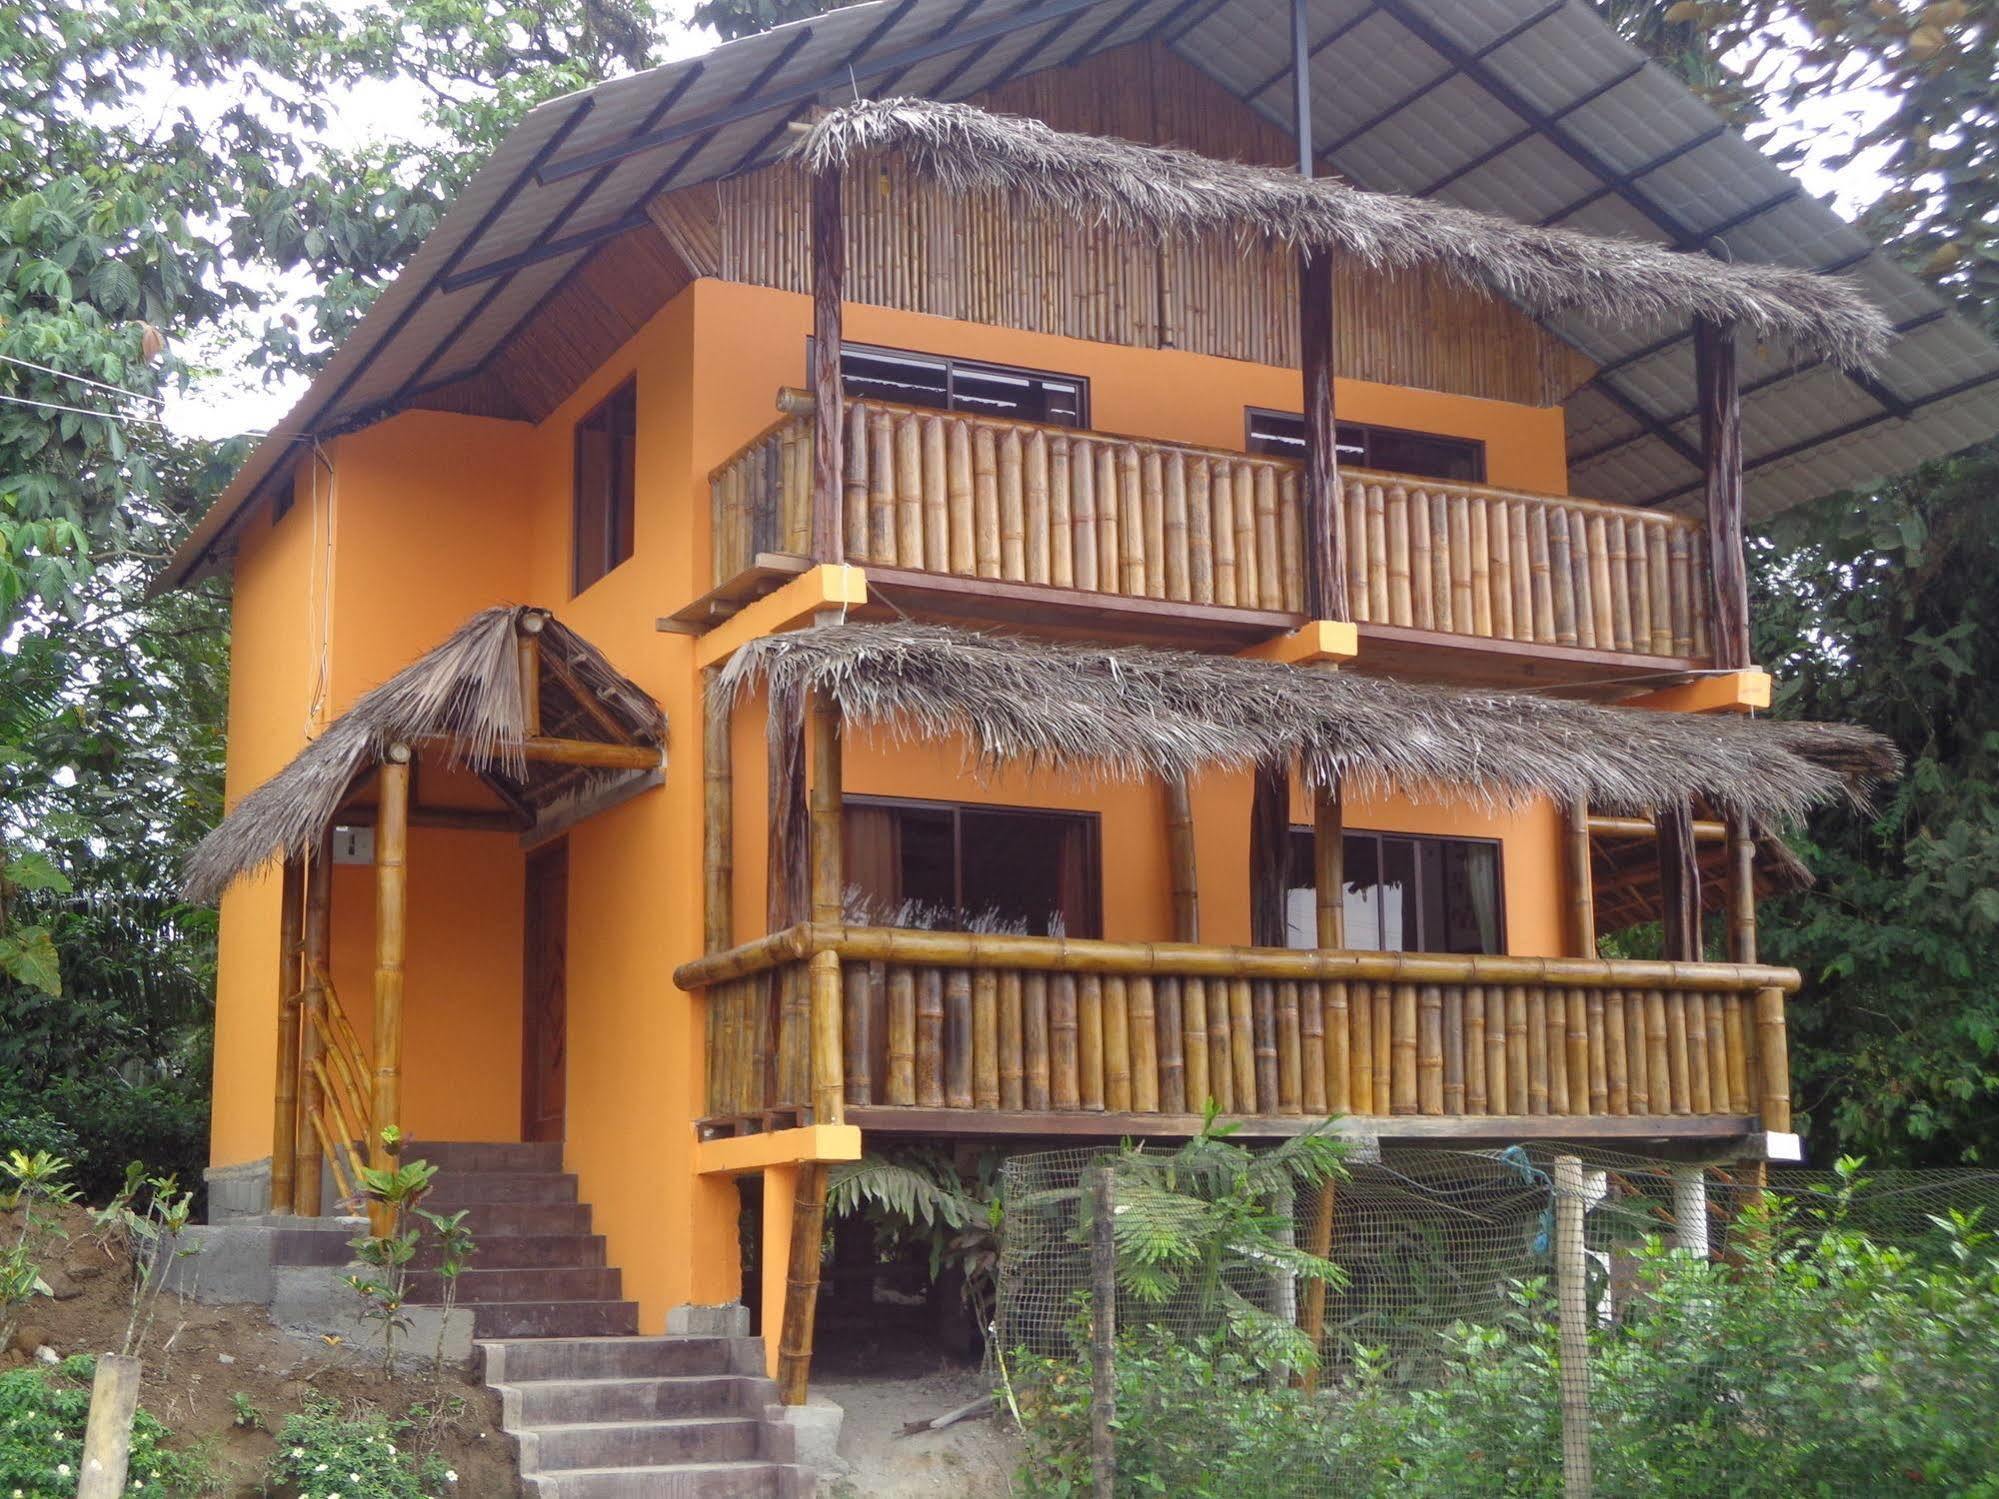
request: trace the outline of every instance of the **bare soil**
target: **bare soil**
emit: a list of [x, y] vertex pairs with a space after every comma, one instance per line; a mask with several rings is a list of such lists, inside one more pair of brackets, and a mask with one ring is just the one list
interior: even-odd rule
[[[151, 1326], [136, 1349], [145, 1365], [140, 1405], [173, 1430], [177, 1445], [203, 1447], [221, 1479], [220, 1494], [242, 1499], [265, 1494], [261, 1479], [281, 1421], [314, 1393], [355, 1409], [377, 1409], [399, 1417], [420, 1404], [437, 1413], [422, 1429], [408, 1433], [408, 1450], [435, 1450], [459, 1476], [456, 1492], [470, 1499], [497, 1499], [519, 1492], [519, 1478], [511, 1443], [499, 1429], [499, 1399], [467, 1370], [446, 1368], [438, 1378], [427, 1368], [386, 1377], [371, 1350], [293, 1336], [274, 1325], [264, 1307], [245, 1304], [207, 1305], [161, 1296]], [[63, 1238], [44, 1255], [45, 1277], [62, 1299], [39, 1297], [17, 1313], [15, 1345], [0, 1351], [0, 1370], [19, 1367], [30, 1358], [18, 1345], [32, 1328], [60, 1356], [120, 1351], [131, 1315], [132, 1268], [122, 1245], [101, 1242], [83, 1210], [62, 1213]], [[237, 1421], [240, 1394], [262, 1423]], [[0, 1233], [10, 1240], [19, 1224], [0, 1213]]]
[[1004, 1499], [1019, 1492], [1013, 1478], [1020, 1461], [1020, 1445], [1003, 1407], [995, 1414], [961, 1421], [940, 1431], [903, 1435], [905, 1423], [934, 1418], [991, 1393], [991, 1383], [982, 1371], [921, 1342], [869, 1345], [864, 1357], [827, 1357], [828, 1370], [813, 1377], [812, 1390], [845, 1410], [838, 1452], [852, 1470], [842, 1478], [821, 1488], [835, 1499]]

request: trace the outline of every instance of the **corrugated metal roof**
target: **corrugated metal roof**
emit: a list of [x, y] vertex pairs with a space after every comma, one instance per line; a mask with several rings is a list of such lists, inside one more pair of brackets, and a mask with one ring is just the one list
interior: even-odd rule
[[[1314, 139], [1322, 159], [1363, 187], [1437, 197], [1493, 214], [1694, 247], [1713, 243], [1732, 258], [1838, 271], [1856, 280], [1903, 332], [1873, 379], [1787, 366], [1775, 352], [1743, 350], [1745, 480], [1751, 514], [1764, 514], [1973, 443], [1999, 430], [1999, 350], [1717, 117], [1687, 89], [1616, 36], [1581, 0], [1309, 0]], [[170, 586], [193, 572], [296, 438], [347, 428], [475, 371], [597, 243], [658, 192], [749, 168], [784, 149], [786, 123], [817, 103], [900, 93], [960, 100], [1012, 77], [1154, 36], [1282, 127], [1292, 120], [1290, 0], [874, 0], [540, 105], [494, 153], [431, 236], [221, 498], [160, 580]], [[1569, 402], [1570, 479], [1576, 492], [1636, 503], [1687, 504], [1699, 493], [1692, 343], [1683, 330], [1562, 321], [1554, 330], [1597, 361], [1601, 374]], [[566, 254], [530, 259], [545, 245], [570, 245]]]

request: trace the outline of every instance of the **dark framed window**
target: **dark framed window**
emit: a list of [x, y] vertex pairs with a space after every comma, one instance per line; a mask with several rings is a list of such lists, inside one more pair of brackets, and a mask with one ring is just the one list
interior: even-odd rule
[[573, 592], [581, 592], [632, 555], [635, 511], [636, 381], [629, 380], [577, 422], [574, 435]]
[[[1339, 462], [1368, 469], [1462, 482], [1483, 483], [1485, 476], [1485, 446], [1481, 441], [1340, 421], [1336, 427]], [[1302, 459], [1306, 455], [1302, 415], [1252, 407], [1246, 409], [1246, 450], [1254, 454]]]
[[[1349, 949], [1471, 954], [1506, 952], [1501, 846], [1497, 841], [1350, 831], [1344, 836], [1344, 913], [1346, 945]], [[1298, 950], [1316, 948], [1316, 899], [1311, 831], [1292, 829], [1286, 899], [1287, 945]]]
[[849, 396], [1073, 427], [1086, 427], [1088, 419], [1088, 381], [1078, 376], [876, 347], [844, 344], [841, 351], [842, 388]]
[[849, 917], [875, 924], [919, 925], [945, 930], [1003, 930], [1035, 935], [1098, 936], [1101, 932], [1098, 817], [1094, 814], [954, 803], [849, 796], [843, 800], [843, 848]]

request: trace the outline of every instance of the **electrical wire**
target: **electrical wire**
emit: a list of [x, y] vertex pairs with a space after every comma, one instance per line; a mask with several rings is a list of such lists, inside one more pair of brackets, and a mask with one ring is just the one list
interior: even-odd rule
[[0, 353], [0, 361], [100, 389], [132, 399], [145, 401], [164, 408], [167, 403], [163, 397], [140, 392], [11, 355]]

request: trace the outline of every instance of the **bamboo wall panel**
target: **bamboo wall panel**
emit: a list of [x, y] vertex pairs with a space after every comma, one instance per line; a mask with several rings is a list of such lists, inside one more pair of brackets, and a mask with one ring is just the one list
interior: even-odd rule
[[[1789, 1095], [1780, 1051], [1773, 1072], [1750, 1048], [1754, 1030], [1781, 1033], [1783, 1000], [1764, 969], [1704, 965], [1671, 987], [1645, 988], [1662, 965], [1586, 964], [1584, 974], [1505, 982], [1544, 965], [1532, 960], [1324, 953], [1318, 971], [1349, 971], [1369, 961], [1397, 966], [1392, 981], [1298, 977], [1314, 967], [1281, 950], [1062, 942], [1062, 960], [983, 960], [978, 939], [947, 933], [833, 928], [820, 954], [842, 953], [845, 1056], [813, 1063], [842, 1080], [848, 1102], [994, 1112], [1196, 1113], [1211, 1096], [1224, 1112], [1270, 1116], [1369, 1115], [1577, 1117], [1751, 1115], [1764, 1097]], [[720, 979], [708, 986], [708, 1116], [741, 1118], [799, 1105], [804, 1084], [770, 1059], [803, 1052], [804, 1014], [771, 1001], [801, 988], [806, 963], [793, 959]]]
[[[844, 544], [849, 561], [1191, 603], [1299, 612], [1304, 609], [1304, 559], [1298, 462], [965, 414], [855, 400], [845, 406]], [[1689, 518], [1597, 502], [1348, 469], [1343, 473], [1349, 602], [1356, 620], [1456, 635], [1682, 659], [1706, 659], [1710, 636], [1704, 528]], [[715, 577], [726, 580], [750, 565], [759, 551], [805, 551], [813, 416], [793, 416], [778, 423], [713, 472]]]

